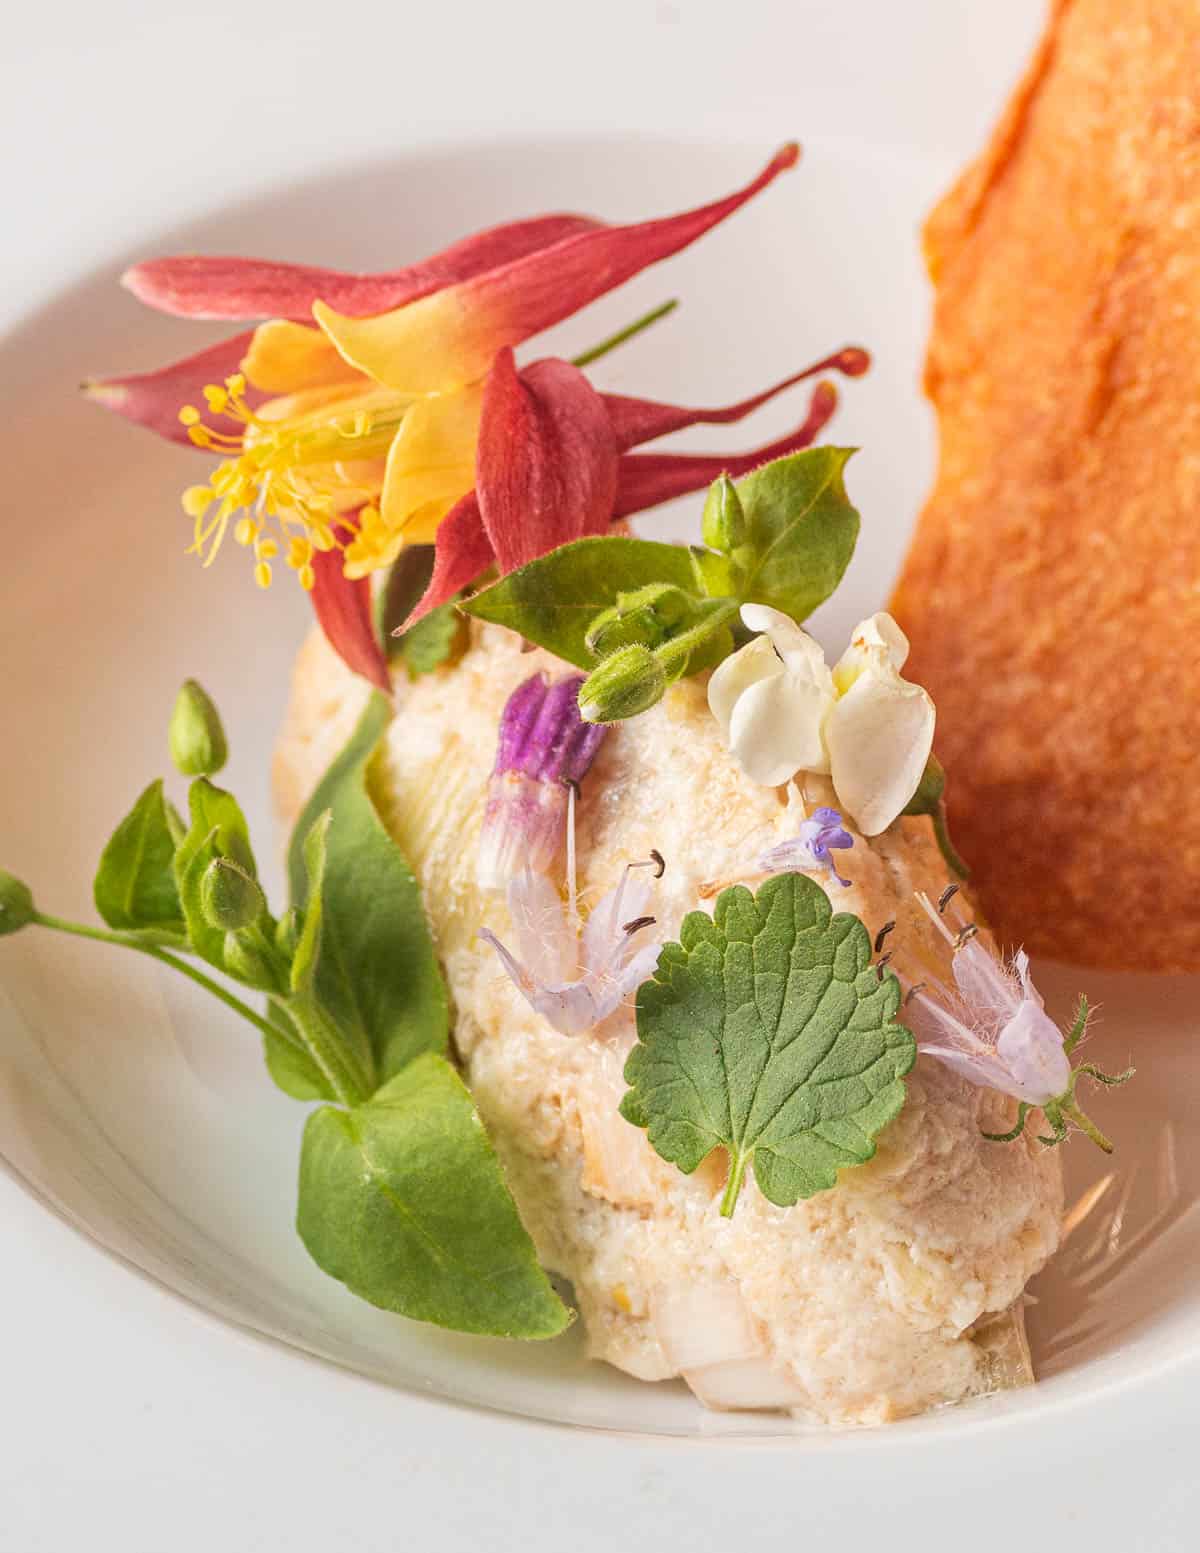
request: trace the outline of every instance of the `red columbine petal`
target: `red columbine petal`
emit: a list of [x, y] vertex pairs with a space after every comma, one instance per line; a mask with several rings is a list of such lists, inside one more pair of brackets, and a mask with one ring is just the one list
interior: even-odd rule
[[727, 424], [741, 419], [789, 387], [825, 371], [840, 371], [849, 376], [859, 376], [869, 369], [870, 357], [865, 350], [853, 346], [842, 349], [758, 394], [724, 408], [694, 409], [615, 395], [603, 395], [619, 448], [622, 452], [653, 439], [695, 424]]
[[485, 384], [476, 465], [476, 491], [483, 523], [502, 575], [572, 539], [604, 532], [611, 520], [617, 477], [617, 448], [604, 402], [579, 369], [556, 358], [539, 361], [518, 376], [511, 348], [499, 352]]
[[124, 273], [123, 284], [144, 304], [177, 316], [217, 319], [256, 319], [277, 318], [310, 321], [312, 303], [320, 298], [339, 311], [355, 317], [383, 312], [601, 226], [593, 219], [572, 215], [548, 215], [492, 228], [466, 238], [430, 258], [398, 270], [372, 275], [355, 275], [330, 269], [234, 257], [184, 256], [141, 262]]
[[831, 383], [823, 382], [814, 389], [807, 420], [793, 433], [775, 442], [744, 454], [729, 456], [712, 455], [626, 454], [619, 459], [618, 489], [613, 514], [614, 519], [625, 517], [708, 485], [723, 472], [738, 477], [766, 463], [810, 445], [834, 412], [837, 402], [837, 391]]
[[[252, 338], [252, 332], [244, 332], [196, 354], [147, 373], [88, 380], [83, 385], [83, 391], [91, 399], [172, 441], [193, 446], [178, 418], [180, 407], [187, 403], [199, 401], [205, 385], [220, 383], [228, 376], [237, 372]], [[265, 396], [248, 387], [246, 397], [253, 407]]]
[[484, 572], [494, 560], [491, 542], [486, 533], [476, 495], [472, 492], [458, 502], [438, 527], [434, 568], [427, 590], [400, 629], [406, 629], [435, 608], [447, 602]]
[[567, 317], [652, 264], [682, 250], [743, 205], [798, 160], [798, 148], [793, 144], [783, 147], [754, 181], [732, 195], [683, 214], [622, 227], [604, 227], [576, 235], [367, 321], [357, 322], [320, 301], [313, 314], [348, 361], [376, 380], [405, 394], [435, 392], [484, 377], [500, 349], [514, 346]]
[[[342, 550], [336, 548], [315, 554], [312, 559], [315, 580], [311, 595], [315, 613], [327, 639], [349, 668], [386, 691], [391, 689], [386, 659], [378, 640], [373, 620], [370, 581], [366, 578], [351, 581], [344, 576]], [[338, 528], [338, 537], [347, 543], [352, 536], [343, 528]]]

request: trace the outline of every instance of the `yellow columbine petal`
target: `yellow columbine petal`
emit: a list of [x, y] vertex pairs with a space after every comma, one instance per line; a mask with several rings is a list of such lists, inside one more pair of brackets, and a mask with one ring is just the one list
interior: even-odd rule
[[482, 384], [473, 384], [456, 391], [417, 401], [408, 412], [388, 454], [380, 508], [384, 525], [390, 534], [402, 533], [405, 543], [431, 542], [441, 519], [475, 484], [475, 456], [483, 394]]
[[346, 361], [379, 383], [405, 394], [429, 394], [459, 387], [485, 377], [498, 347], [495, 327], [484, 311], [469, 307], [458, 288], [450, 288], [374, 317], [354, 318], [340, 314], [318, 300], [313, 307], [314, 318]]
[[344, 359], [330, 339], [317, 328], [282, 320], [273, 320], [258, 326], [240, 368], [253, 385], [261, 391], [273, 394], [291, 394], [299, 390], [356, 382], [362, 385], [362, 375]]

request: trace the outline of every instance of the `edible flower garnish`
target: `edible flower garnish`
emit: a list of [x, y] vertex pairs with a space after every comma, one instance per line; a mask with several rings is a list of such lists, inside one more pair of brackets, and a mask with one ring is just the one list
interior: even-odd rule
[[1041, 1108], [1052, 1134], [1039, 1140], [1050, 1147], [1064, 1141], [1071, 1123], [1106, 1152], [1112, 1152], [1112, 1144], [1079, 1107], [1074, 1094], [1081, 1075], [1107, 1085], [1119, 1085], [1133, 1076], [1133, 1068], [1111, 1077], [1087, 1062], [1073, 1069], [1068, 1058], [1085, 1033], [1089, 1014], [1087, 999], [1082, 999], [1075, 1021], [1064, 1036], [1045, 1011], [1043, 1000], [1031, 980], [1028, 957], [1021, 950], [1007, 964], [982, 942], [975, 924], [964, 919], [955, 904], [950, 927], [945, 919], [957, 887], [950, 886], [936, 908], [923, 893], [916, 899], [950, 947], [953, 988], [921, 967], [926, 979], [909, 986], [901, 1016], [918, 1037], [918, 1052], [938, 1060], [973, 1083], [997, 1090], [1019, 1101], [1017, 1123], [1007, 1134], [983, 1134], [989, 1141], [1009, 1142], [1022, 1135], [1030, 1109]]
[[855, 375], [868, 365], [865, 351], [848, 349], [737, 405], [707, 411], [597, 393], [575, 364], [551, 358], [518, 369], [512, 349], [702, 236], [796, 163], [798, 148], [788, 144], [745, 188], [674, 217], [615, 227], [581, 216], [551, 215], [487, 230], [407, 269], [366, 276], [248, 259], [185, 257], [139, 263], [124, 282], [147, 305], [184, 317], [269, 320], [253, 330], [156, 372], [93, 381], [84, 387], [95, 400], [161, 433], [222, 458], [207, 483], [190, 486], [182, 499], [194, 526], [193, 550], [210, 564], [228, 532], [254, 555], [256, 580], [266, 588], [280, 560], [310, 593], [325, 635], [352, 668], [388, 689], [387, 663], [371, 623], [368, 576], [393, 562], [401, 546], [437, 540], [436, 568], [413, 620], [449, 599], [494, 563], [502, 575], [566, 542], [605, 531], [612, 520], [707, 484], [723, 468], [740, 471], [811, 442], [837, 402], [830, 384], [819, 384], [806, 422], [779, 442], [730, 459], [687, 455], [630, 456], [628, 449], [690, 424], [737, 420], [784, 388], [827, 367]]
[[504, 889], [525, 870], [546, 875], [560, 852], [568, 810], [568, 792], [583, 780], [608, 730], [581, 721], [576, 700], [583, 675], [570, 676], [551, 683], [544, 674], [534, 674], [511, 693], [501, 716], [497, 755], [489, 786], [478, 854], [477, 879], [483, 888]]
[[849, 887], [851, 881], [839, 874], [830, 850], [847, 849], [853, 847], [853, 838], [843, 825], [842, 815], [832, 807], [822, 806], [815, 809], [812, 815], [802, 820], [796, 836], [777, 843], [762, 853], [757, 862], [757, 872], [768, 874], [802, 871], [815, 867], [823, 867], [840, 886]]
[[[481, 929], [478, 936], [494, 948], [511, 980], [532, 1008], [564, 1035], [581, 1034], [609, 1017], [653, 971], [659, 952], [662, 936], [648, 932], [657, 924], [648, 912], [655, 880], [666, 868], [660, 854], [626, 866], [616, 887], [602, 897], [583, 920], [579, 907], [575, 871], [574, 818], [575, 792], [569, 789], [567, 824], [567, 897], [565, 901], [547, 877], [528, 868], [508, 885], [508, 903], [516, 938], [515, 954], [489, 929]], [[648, 879], [641, 870], [654, 870]]]
[[763, 633], [724, 661], [713, 674], [708, 691], [709, 704], [734, 754], [753, 781], [772, 786], [789, 781], [799, 770], [830, 775], [840, 803], [865, 837], [880, 833], [904, 810], [919, 786], [932, 746], [936, 711], [927, 693], [898, 674], [909, 653], [907, 638], [889, 615], [880, 612], [859, 624], [845, 653], [831, 672], [816, 641], [782, 611], [759, 604], [743, 605], [740, 618], [750, 630]]

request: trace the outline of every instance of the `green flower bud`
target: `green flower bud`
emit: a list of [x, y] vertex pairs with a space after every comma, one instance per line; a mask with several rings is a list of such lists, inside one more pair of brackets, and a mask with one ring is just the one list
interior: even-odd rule
[[236, 862], [228, 858], [217, 857], [207, 866], [200, 880], [200, 905], [205, 918], [212, 927], [231, 930], [247, 927], [258, 920], [266, 905], [265, 897], [256, 880]]
[[579, 711], [585, 722], [609, 723], [625, 719], [647, 709], [661, 699], [668, 683], [666, 671], [654, 653], [642, 645], [632, 644], [615, 651], [593, 670], [580, 689], [578, 696]]
[[223, 945], [225, 965], [229, 974], [244, 984], [259, 990], [274, 992], [282, 990], [281, 978], [273, 965], [261, 936], [252, 930], [244, 929], [239, 931], [231, 930], [226, 933]]
[[747, 526], [737, 487], [727, 474], [722, 474], [710, 487], [702, 514], [702, 539], [711, 550], [727, 555], [746, 541]]
[[7, 872], [0, 870], [0, 937], [17, 932], [35, 920], [36, 910], [31, 892], [23, 882]]
[[179, 691], [171, 716], [168, 735], [171, 760], [184, 776], [209, 776], [220, 770], [226, 762], [228, 751], [221, 720], [211, 699], [197, 682], [189, 678]]
[[636, 590], [618, 593], [616, 605], [595, 617], [584, 639], [588, 648], [596, 657], [604, 657], [623, 646], [637, 644], [655, 648], [664, 641], [672, 629], [688, 619], [694, 610], [695, 602], [685, 591], [671, 584], [650, 584]]
[[294, 955], [301, 935], [303, 920], [301, 913], [293, 906], [280, 919], [275, 930], [275, 946], [289, 961]]
[[945, 770], [931, 752], [915, 794], [901, 813], [911, 816], [936, 814], [939, 810], [945, 789]]

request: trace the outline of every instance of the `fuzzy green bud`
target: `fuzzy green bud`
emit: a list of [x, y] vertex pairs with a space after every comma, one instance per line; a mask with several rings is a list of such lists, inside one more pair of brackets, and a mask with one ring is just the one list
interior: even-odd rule
[[303, 920], [299, 911], [292, 906], [280, 919], [275, 930], [275, 946], [284, 957], [290, 961], [294, 955], [301, 935]]
[[928, 758], [922, 777], [912, 798], [902, 812], [905, 816], [935, 815], [939, 810], [945, 790], [945, 771], [932, 752]]
[[180, 689], [171, 716], [168, 734], [170, 753], [173, 764], [184, 776], [209, 776], [220, 770], [226, 762], [228, 752], [226, 738], [218, 712], [210, 697], [196, 681], [188, 679]]
[[722, 474], [710, 487], [702, 514], [702, 536], [705, 546], [723, 554], [728, 554], [746, 542], [747, 526], [740, 498], [734, 482], [727, 474]]
[[236, 862], [228, 858], [217, 857], [207, 866], [200, 880], [200, 901], [202, 913], [212, 927], [233, 930], [250, 926], [260, 917], [266, 906], [265, 897], [256, 880]]
[[276, 992], [281, 990], [281, 979], [272, 963], [265, 940], [254, 929], [226, 931], [223, 946], [223, 955], [227, 972], [243, 984], [262, 991]]
[[662, 698], [668, 683], [667, 672], [657, 657], [645, 645], [631, 644], [615, 651], [594, 669], [578, 691], [578, 710], [585, 722], [610, 723], [631, 717], [647, 709]]
[[31, 923], [36, 918], [36, 910], [31, 891], [23, 882], [7, 872], [0, 870], [0, 937], [17, 932]]
[[618, 593], [616, 605], [595, 616], [585, 638], [586, 646], [596, 657], [604, 657], [624, 646], [638, 644], [649, 647], [659, 646], [673, 629], [688, 619], [694, 610], [695, 602], [685, 591], [671, 584], [649, 584], [639, 589]]

